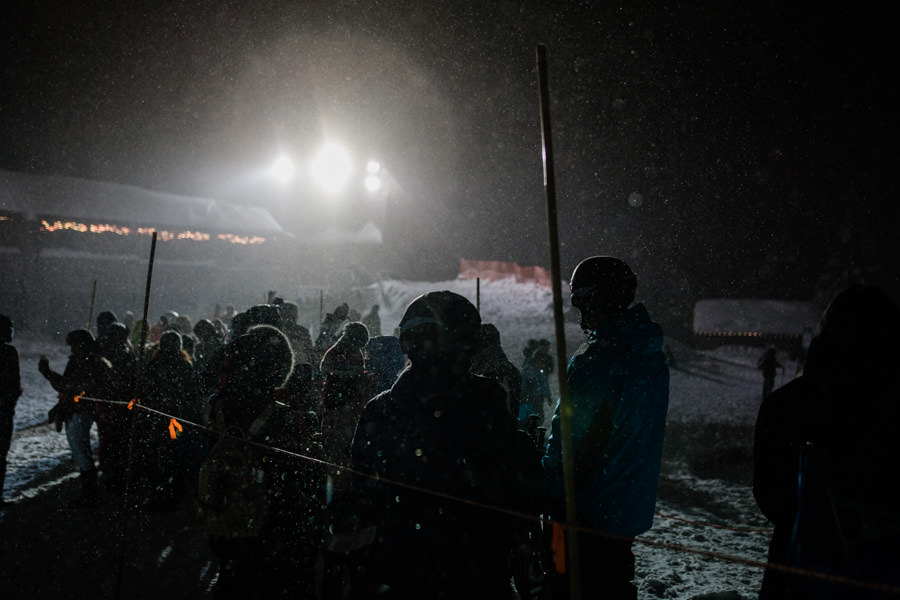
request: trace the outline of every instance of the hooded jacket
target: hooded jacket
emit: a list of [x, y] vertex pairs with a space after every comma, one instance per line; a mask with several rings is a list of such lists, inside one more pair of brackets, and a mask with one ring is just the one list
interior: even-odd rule
[[[511, 546], [509, 535], [519, 522], [482, 506], [510, 508], [519, 500], [511, 480], [516, 471], [510, 456], [516, 445], [516, 433], [505, 406], [505, 393], [496, 382], [470, 374], [436, 373], [414, 364], [402, 372], [393, 387], [368, 402], [359, 421], [352, 447], [353, 468], [379, 476], [366, 495], [373, 501], [378, 525], [377, 558], [385, 564], [375, 567], [393, 588], [416, 592], [413, 597], [458, 597], [464, 590], [467, 597], [503, 598], [502, 589], [509, 589], [508, 558]], [[479, 591], [472, 590], [471, 581], [479, 581]]]
[[[900, 420], [900, 386], [895, 375], [900, 354], [896, 341], [900, 331], [900, 309], [881, 289], [855, 284], [836, 296], [826, 309], [810, 347], [803, 374], [764, 399], [759, 409], [754, 438], [754, 467], [753, 492], [759, 508], [774, 525], [768, 556], [769, 562], [865, 582], [896, 587], [900, 584], [900, 519], [893, 476], [900, 466], [900, 451], [896, 442]], [[862, 585], [838, 586], [829, 581], [770, 567], [765, 570], [759, 598], [883, 598], [891, 595]]]

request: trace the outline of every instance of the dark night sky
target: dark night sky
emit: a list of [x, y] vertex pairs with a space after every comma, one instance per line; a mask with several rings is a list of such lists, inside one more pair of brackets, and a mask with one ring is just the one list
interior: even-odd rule
[[549, 266], [542, 180], [535, 45], [548, 45], [563, 269], [590, 253], [623, 255], [663, 293], [808, 298], [828, 259], [841, 255], [870, 270], [881, 268], [896, 285], [897, 151], [897, 11], [890, 3], [758, 2], [386, 2], [378, 4], [347, 2], [50, 2], [14, 2], [3, 17], [0, 101], [0, 168], [114, 181], [174, 193], [228, 198], [235, 195], [237, 175], [270, 162], [281, 148], [303, 156], [325, 135], [336, 136], [361, 153], [379, 156], [405, 190], [391, 235], [403, 234], [418, 256], [507, 260]]

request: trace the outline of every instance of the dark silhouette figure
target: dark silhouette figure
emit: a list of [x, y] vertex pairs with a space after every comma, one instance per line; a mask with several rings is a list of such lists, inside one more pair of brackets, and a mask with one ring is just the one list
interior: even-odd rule
[[261, 445], [244, 444], [255, 465], [255, 478], [242, 483], [248, 493], [260, 481], [266, 505], [265, 518], [253, 535], [210, 535], [210, 547], [219, 559], [219, 575], [214, 592], [217, 599], [278, 598], [315, 598], [315, 560], [321, 547], [321, 523], [318, 516], [324, 501], [320, 491], [325, 488], [318, 465], [282, 453], [277, 449], [309, 455], [314, 434], [310, 423], [290, 407], [277, 401], [278, 391], [291, 374], [293, 358], [289, 342], [282, 332], [268, 325], [256, 325], [227, 345], [222, 386], [214, 397], [210, 422], [219, 434], [210, 439], [211, 448], [227, 434]]
[[299, 308], [297, 304], [292, 302], [283, 302], [279, 307], [279, 311], [281, 315], [282, 321], [281, 329], [285, 334], [290, 342], [294, 355], [294, 360], [295, 364], [307, 364], [312, 365], [315, 359], [311, 335], [308, 329], [298, 323]]
[[380, 308], [378, 304], [373, 305], [368, 313], [362, 317], [361, 321], [367, 328], [371, 337], [378, 337], [382, 335], [381, 330], [381, 321], [379, 312]]
[[18, 350], [11, 344], [14, 334], [13, 322], [7, 315], [0, 315], [0, 505], [4, 504], [3, 489], [7, 467], [7, 455], [10, 449], [13, 430], [16, 403], [22, 392], [20, 374]]
[[554, 362], [549, 352], [550, 340], [529, 340], [523, 352], [525, 359], [521, 367], [522, 387], [522, 397], [519, 409], [518, 418], [520, 426], [534, 436], [538, 436], [538, 428], [545, 422], [545, 408], [549, 408], [552, 404], [552, 400], [549, 376], [553, 372]]
[[[98, 403], [95, 408], [99, 442], [98, 453], [100, 467], [107, 489], [114, 491], [121, 490], [125, 482], [127, 469], [131, 414], [124, 404]], [[98, 340], [101, 354], [112, 365], [109, 392], [109, 400], [128, 403], [134, 396], [138, 361], [136, 355], [128, 341], [128, 329], [123, 323], [113, 322], [100, 328], [98, 320], [98, 330], [103, 331], [103, 336]]]
[[900, 471], [900, 447], [897, 442], [900, 425], [900, 387], [895, 371], [900, 361], [900, 308], [880, 289], [856, 284], [837, 295], [826, 309], [810, 345], [803, 374], [772, 393], [760, 406], [755, 432], [753, 492], [760, 509], [775, 526], [769, 551], [769, 563], [855, 580], [859, 585], [846, 584], [808, 574], [782, 571], [775, 567], [766, 570], [759, 598], [860, 598], [867, 599], [895, 597], [864, 586], [873, 584], [900, 587], [900, 517], [892, 475]]
[[[586, 598], [636, 599], [638, 593], [632, 581], [634, 574], [633, 538], [650, 529], [655, 511], [668, 403], [669, 374], [662, 348], [663, 334], [660, 326], [651, 320], [643, 304], [633, 304], [637, 281], [630, 267], [620, 260], [606, 255], [587, 258], [577, 265], [571, 277], [572, 305], [581, 312], [581, 326], [589, 337], [568, 363], [567, 371], [573, 443], [574, 474], [578, 524], [602, 533], [578, 533], [582, 595]], [[563, 521], [564, 486], [558, 403], [551, 422], [551, 434], [543, 460], [546, 476], [550, 518]], [[568, 576], [554, 577], [554, 597], [568, 597]]]
[[157, 353], [147, 364], [143, 403], [147, 406], [164, 414], [146, 412], [141, 414], [141, 438], [144, 446], [141, 458], [143, 476], [147, 477], [153, 507], [161, 509], [172, 509], [188, 490], [185, 474], [190, 472], [190, 428], [175, 432], [176, 438], [172, 439], [170, 431], [172, 417], [196, 423], [200, 422], [203, 408], [193, 367], [187, 354], [183, 349], [181, 335], [172, 329], [161, 334]]
[[55, 423], [59, 432], [65, 424], [66, 437], [74, 460], [80, 471], [81, 496], [72, 503], [76, 507], [90, 507], [95, 505], [97, 498], [98, 471], [94, 461], [90, 438], [90, 430], [94, 420], [95, 405], [89, 401], [75, 401], [83, 395], [93, 398], [108, 399], [110, 395], [111, 364], [100, 355], [99, 348], [91, 332], [86, 329], [77, 329], [67, 334], [66, 341], [72, 351], [62, 375], [51, 370], [47, 356], [41, 356], [38, 363], [38, 370], [58, 393], [58, 402], [50, 411], [50, 420]]
[[118, 322], [118, 319], [114, 312], [110, 311], [103, 311], [98, 314], [96, 321], [97, 341], [100, 346], [102, 352], [103, 351], [108, 339], [110, 326], [114, 323]]
[[201, 319], [194, 326], [193, 332], [197, 340], [193, 354], [193, 363], [201, 396], [206, 399], [218, 389], [219, 378], [224, 354], [224, 342], [219, 331], [213, 323], [206, 319]]
[[[346, 303], [342, 303], [331, 313], [327, 313], [321, 325], [319, 333], [315, 340], [314, 349], [318, 356], [323, 356], [325, 352], [336, 342], [342, 331], [343, 325], [347, 322], [349, 313], [349, 305]], [[317, 360], [314, 364], [317, 368], [319, 360]]]
[[507, 402], [509, 413], [517, 423], [521, 398], [522, 379], [519, 370], [507, 357], [502, 347], [499, 332], [493, 324], [487, 323], [481, 325], [479, 349], [472, 361], [472, 372], [495, 380], [503, 387], [507, 394]]
[[321, 430], [321, 421], [318, 416], [320, 410], [319, 401], [321, 396], [312, 378], [313, 371], [311, 365], [304, 363], [295, 363], [292, 371], [286, 382], [278, 391], [278, 400], [310, 418], [314, 422], [316, 431]]
[[[400, 342], [411, 363], [391, 389], [375, 397], [364, 408], [352, 445], [353, 468], [381, 477], [380, 481], [360, 478], [378, 528], [369, 578], [378, 587], [389, 586], [393, 599], [436, 598], [508, 599], [512, 597], [510, 557], [514, 534], [522, 522], [481, 505], [520, 508], [529, 498], [523, 493], [514, 453], [519, 447], [517, 433], [506, 406], [506, 394], [497, 382], [471, 374], [471, 362], [480, 341], [480, 318], [474, 306], [462, 296], [447, 291], [424, 294], [410, 304], [400, 324]], [[395, 480], [414, 488], [391, 485]], [[477, 504], [459, 502], [457, 497]]]
[[[344, 326], [342, 334], [334, 345], [325, 352], [320, 369], [323, 380], [322, 425], [322, 437], [326, 456], [330, 462], [341, 465], [350, 465], [350, 446], [363, 406], [375, 393], [374, 376], [367, 373], [363, 349], [368, 341], [368, 330], [362, 323], [351, 321]], [[347, 473], [336, 472], [329, 475], [332, 493], [327, 512], [329, 533], [326, 537], [324, 592], [325, 597], [339, 597], [346, 580], [350, 581], [355, 594], [359, 594], [361, 586], [359, 580], [363, 571], [361, 563], [366, 555], [357, 551], [370, 538], [372, 532], [361, 528], [356, 510], [358, 503]]]
[[362, 407], [374, 394], [374, 386], [370, 385], [371, 378], [366, 377], [365, 362], [363, 349], [369, 338], [367, 328], [359, 322], [347, 322], [341, 335], [332, 347], [327, 350], [321, 362], [320, 370], [323, 381], [323, 389], [321, 413], [323, 420], [322, 430], [326, 453], [331, 461], [340, 464], [349, 464], [350, 445]]
[[766, 350], [760, 357], [758, 361], [757, 367], [763, 374], [763, 389], [762, 396], [764, 400], [772, 391], [774, 387], [777, 369], [783, 367], [777, 360], [776, 351], [774, 347], [770, 346]]

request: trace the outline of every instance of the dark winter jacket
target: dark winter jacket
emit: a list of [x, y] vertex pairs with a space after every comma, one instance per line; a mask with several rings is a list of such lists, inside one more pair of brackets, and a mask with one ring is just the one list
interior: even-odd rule
[[128, 344], [124, 343], [104, 349], [104, 356], [110, 363], [112, 367], [111, 389], [114, 399], [122, 401], [130, 400], [135, 390], [135, 382], [138, 366], [138, 357]]
[[507, 394], [508, 411], [517, 421], [521, 402], [522, 379], [520, 371], [507, 357], [499, 346], [485, 349], [476, 356], [472, 368], [472, 372], [496, 381], [501, 385]]
[[20, 376], [19, 359], [17, 348], [9, 344], [4, 343], [0, 345], [0, 415], [12, 415], [14, 411], [17, 400], [22, 392]]
[[[414, 364], [402, 372], [394, 386], [365, 405], [352, 445], [353, 468], [382, 478], [378, 483], [367, 480], [378, 518], [379, 533], [375, 554], [381, 561], [379, 573], [384, 582], [398, 590], [418, 590], [419, 597], [439, 597], [438, 593], [470, 591], [465, 597], [502, 597], [509, 589], [508, 565], [510, 534], [518, 522], [482, 506], [515, 507], [517, 488], [511, 480], [512, 465], [511, 450], [517, 447], [513, 421], [509, 418], [504, 390], [495, 382], [473, 375], [435, 374]], [[453, 499], [459, 498], [479, 504], [469, 504]]]
[[6, 343], [0, 343], [0, 488], [2, 488], [5, 475], [6, 463], [6, 456], [9, 450], [13, 431], [13, 423], [16, 403], [22, 392], [20, 376], [18, 350], [13, 346]]
[[[226, 570], [221, 576], [216, 597], [243, 597], [259, 595], [264, 597], [309, 598], [314, 597], [315, 579], [313, 568], [323, 537], [321, 510], [325, 503], [325, 478], [323, 470], [317, 462], [297, 457], [297, 454], [321, 460], [323, 456], [314, 433], [314, 422], [285, 405], [274, 401], [270, 394], [260, 394], [251, 398], [241, 394], [239, 398], [231, 397], [235, 390], [226, 389], [213, 396], [214, 405], [212, 423], [220, 423], [214, 412], [234, 403], [247, 403], [263, 409], [254, 418], [266, 412], [259, 432], [250, 438], [260, 446], [248, 446], [248, 451], [259, 469], [268, 509], [262, 530], [256, 536], [231, 538], [210, 534], [209, 545]], [[239, 426], [247, 436], [250, 429], [247, 420], [229, 421], [226, 414], [224, 421], [226, 427]], [[211, 449], [219, 439], [214, 435], [208, 442]]]
[[192, 365], [183, 351], [173, 354], [160, 351], [149, 361], [146, 371], [145, 404], [155, 409], [176, 417], [196, 422], [202, 419], [202, 405], [200, 399], [199, 388]]
[[320, 332], [315, 341], [314, 348], [316, 352], [322, 355], [336, 342], [340, 335], [343, 326], [347, 321], [346, 313], [342, 311], [341, 312], [335, 311], [335, 313], [327, 313], [322, 323]]
[[224, 344], [217, 340], [212, 341], [200, 342], [194, 348], [193, 362], [196, 378], [201, 396], [206, 399], [218, 389], [224, 355]]
[[[812, 341], [804, 375], [770, 394], [760, 406], [755, 431], [753, 493], [761, 510], [774, 525], [768, 560], [773, 563], [869, 582], [900, 586], [900, 518], [891, 475], [900, 469], [900, 453], [896, 441], [900, 428], [900, 389], [896, 377], [900, 310], [873, 288], [855, 286], [838, 296], [827, 309], [818, 334]], [[812, 577], [791, 575], [776, 569], [766, 569], [760, 598], [882, 598], [863, 588], [838, 586]]]
[[[572, 415], [578, 519], [580, 523], [597, 530], [628, 536], [636, 536], [650, 528], [655, 510], [668, 403], [669, 375], [662, 347], [663, 335], [660, 326], [651, 321], [643, 305], [637, 304], [620, 316], [609, 319], [593, 332], [571, 359], [566, 369]], [[558, 403], [551, 425], [551, 435], [543, 462], [546, 475], [546, 492], [549, 499], [563, 499], [562, 458]]]
[[294, 321], [283, 321], [281, 329], [289, 339], [294, 355], [294, 360], [295, 364], [312, 364], [315, 360], [315, 354], [310, 332], [307, 328]]
[[84, 395], [91, 398], [110, 399], [111, 395], [112, 365], [98, 354], [93, 353], [75, 354], [70, 356], [62, 375], [49, 369], [44, 375], [58, 395], [59, 400], [58, 405], [63, 415], [63, 419], [74, 413], [88, 412], [93, 413], [96, 409], [92, 402], [75, 401], [76, 396]]

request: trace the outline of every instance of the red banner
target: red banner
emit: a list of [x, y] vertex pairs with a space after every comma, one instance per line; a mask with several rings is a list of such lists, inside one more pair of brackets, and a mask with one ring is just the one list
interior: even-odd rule
[[550, 273], [542, 267], [536, 266], [523, 267], [514, 262], [492, 261], [483, 261], [460, 259], [460, 277], [467, 279], [481, 279], [492, 281], [509, 278], [513, 278], [518, 282], [532, 282], [552, 289]]

